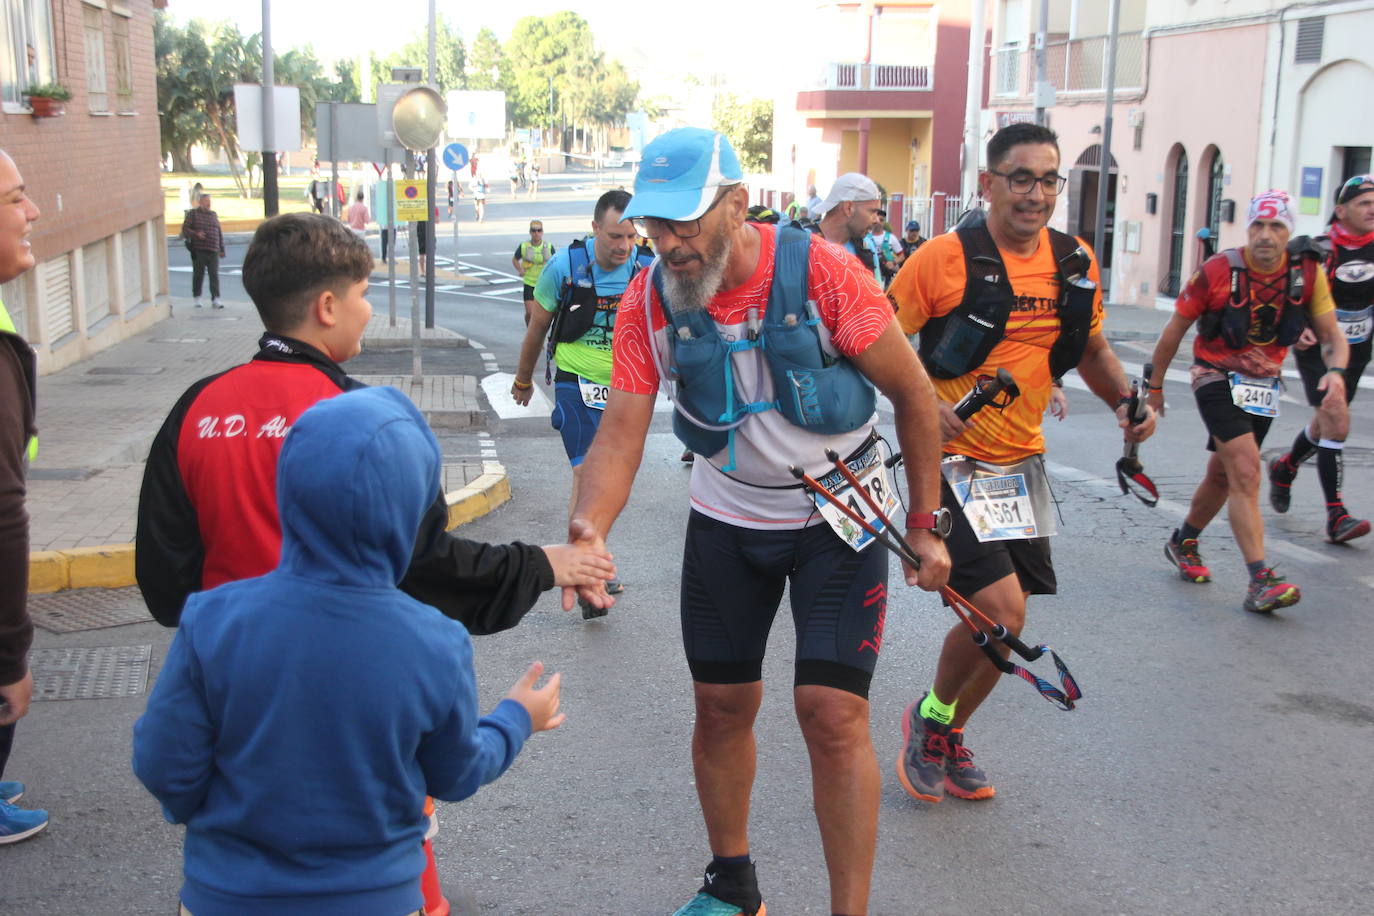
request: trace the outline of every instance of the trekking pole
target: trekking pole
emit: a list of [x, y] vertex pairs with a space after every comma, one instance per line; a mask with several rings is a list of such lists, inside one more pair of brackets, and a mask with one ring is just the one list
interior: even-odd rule
[[[1144, 472], [1143, 465], [1138, 457], [1139, 443], [1126, 438], [1123, 455], [1116, 463], [1116, 471], [1119, 485], [1123, 494], [1133, 494], [1148, 507], [1154, 507], [1159, 502], [1159, 494], [1156, 485]], [[1154, 365], [1147, 363], [1143, 369], [1143, 378], [1132, 381], [1130, 399], [1128, 403], [1128, 416], [1131, 426], [1137, 425], [1146, 418], [1148, 408], [1146, 394]]]
[[[980, 376], [976, 378], [973, 386], [965, 396], [953, 406], [953, 411], [960, 420], [965, 422], [985, 406], [991, 406], [999, 410], [1004, 409], [1021, 394], [1011, 372], [1004, 368], [998, 368], [994, 376]], [[896, 452], [884, 462], [887, 467], [894, 468], [902, 463], [902, 452]]]
[[[938, 591], [956, 615], [971, 631], [972, 639], [994, 666], [1004, 673], [1022, 677], [1048, 700], [1066, 711], [1073, 709], [1076, 701], [1082, 697], [1082, 690], [1057, 653], [1047, 645], [1028, 647], [1003, 626], [985, 615], [963, 596], [945, 585]], [[891, 520], [834, 451], [827, 449], [827, 458], [833, 461], [849, 484], [857, 489], [883, 526], [879, 529], [812, 477], [796, 466], [789, 466], [789, 472], [811, 490], [833, 505], [914, 570], [920, 569], [920, 559], [906, 542], [897, 536]], [[1027, 661], [1034, 661], [1049, 652], [1058, 672], [1062, 689], [1055, 687], [1037, 675], [1001, 656], [991, 644], [995, 638]], [[975, 615], [988, 626], [987, 632], [972, 621], [970, 614]]]

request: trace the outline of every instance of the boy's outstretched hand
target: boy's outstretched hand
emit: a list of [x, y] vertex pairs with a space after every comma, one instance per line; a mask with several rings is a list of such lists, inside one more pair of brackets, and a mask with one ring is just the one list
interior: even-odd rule
[[555, 672], [543, 687], [535, 687], [544, 670], [543, 662], [533, 661], [525, 673], [507, 693], [506, 698], [513, 699], [525, 707], [531, 718], [533, 732], [555, 729], [564, 722], [565, 716], [559, 712], [561, 684], [561, 674]]
[[[570, 588], [581, 586], [598, 588], [604, 582], [614, 578], [616, 571], [612, 555], [604, 549], [604, 545], [578, 543], [552, 545], [542, 547], [554, 571], [555, 585]], [[572, 606], [565, 602], [565, 611]]]

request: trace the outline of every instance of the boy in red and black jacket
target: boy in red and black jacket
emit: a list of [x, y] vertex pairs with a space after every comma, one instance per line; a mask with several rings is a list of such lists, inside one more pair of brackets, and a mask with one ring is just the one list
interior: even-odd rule
[[[277, 566], [281, 537], [276, 505], [276, 464], [285, 436], [298, 416], [315, 402], [361, 386], [339, 366], [357, 354], [372, 310], [365, 297], [373, 261], [366, 244], [337, 220], [315, 214], [286, 214], [264, 222], [255, 234], [243, 263], [243, 283], [267, 328], [251, 361], [195, 383], [179, 399], [156, 437], [147, 462], [139, 503], [136, 539], [136, 577], [150, 611], [165, 626], [176, 626], [187, 595], [230, 581], [265, 574]], [[473, 634], [492, 633], [515, 626], [543, 591], [556, 586], [589, 585], [614, 575], [609, 555], [564, 546], [488, 545], [446, 533], [447, 505], [441, 490], [423, 519], [402, 589], [463, 623]]]

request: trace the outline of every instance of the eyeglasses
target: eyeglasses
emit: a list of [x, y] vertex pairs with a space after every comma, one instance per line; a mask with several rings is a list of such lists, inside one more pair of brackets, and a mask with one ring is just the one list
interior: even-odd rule
[[689, 239], [699, 236], [701, 232], [701, 220], [717, 206], [736, 185], [730, 185], [720, 191], [709, 207], [696, 219], [684, 221], [668, 220], [651, 217], [634, 217], [631, 221], [640, 235], [651, 240], [656, 240], [669, 233], [680, 239]]
[[1367, 184], [1374, 185], [1374, 175], [1368, 174], [1364, 175], [1358, 175], [1351, 178], [1344, 183], [1342, 190], [1343, 191], [1358, 187]]
[[530, 227], [529, 231], [532, 233], [538, 232], [541, 233], [544, 231], [542, 227]]
[[1028, 195], [1038, 183], [1045, 196], [1054, 196], [1062, 192], [1067, 183], [1067, 177], [1052, 173], [1037, 177], [1028, 171], [1019, 170], [1008, 173], [999, 172], [988, 168], [990, 174], [1005, 178], [1011, 191], [1019, 194]]

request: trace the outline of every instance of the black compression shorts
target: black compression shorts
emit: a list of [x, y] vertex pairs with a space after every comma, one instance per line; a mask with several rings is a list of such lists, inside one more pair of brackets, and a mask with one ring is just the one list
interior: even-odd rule
[[1230, 383], [1223, 378], [1217, 381], [1208, 382], [1196, 388], [1194, 394], [1201, 418], [1209, 434], [1206, 445], [1207, 451], [1215, 451], [1215, 441], [1226, 442], [1249, 433], [1254, 435], [1258, 446], [1262, 445], [1272, 423], [1273, 418], [1254, 415], [1243, 410], [1234, 404]]
[[766, 531], [734, 527], [693, 510], [687, 528], [681, 584], [681, 622], [686, 656], [694, 681], [713, 684], [739, 684], [760, 681], [766, 644], [785, 586], [789, 584], [796, 638], [795, 683], [834, 687], [866, 698], [881, 645], [885, 617], [888, 561], [885, 551], [876, 543], [856, 553], [824, 523], [800, 530]]
[[953, 527], [946, 544], [952, 563], [949, 587], [966, 598], [1011, 574], [1016, 574], [1023, 592], [1052, 595], [1057, 593], [1057, 579], [1052, 565], [1050, 539], [1046, 537], [1028, 539], [979, 542], [958, 501], [947, 482], [941, 481], [941, 503], [953, 514]]

